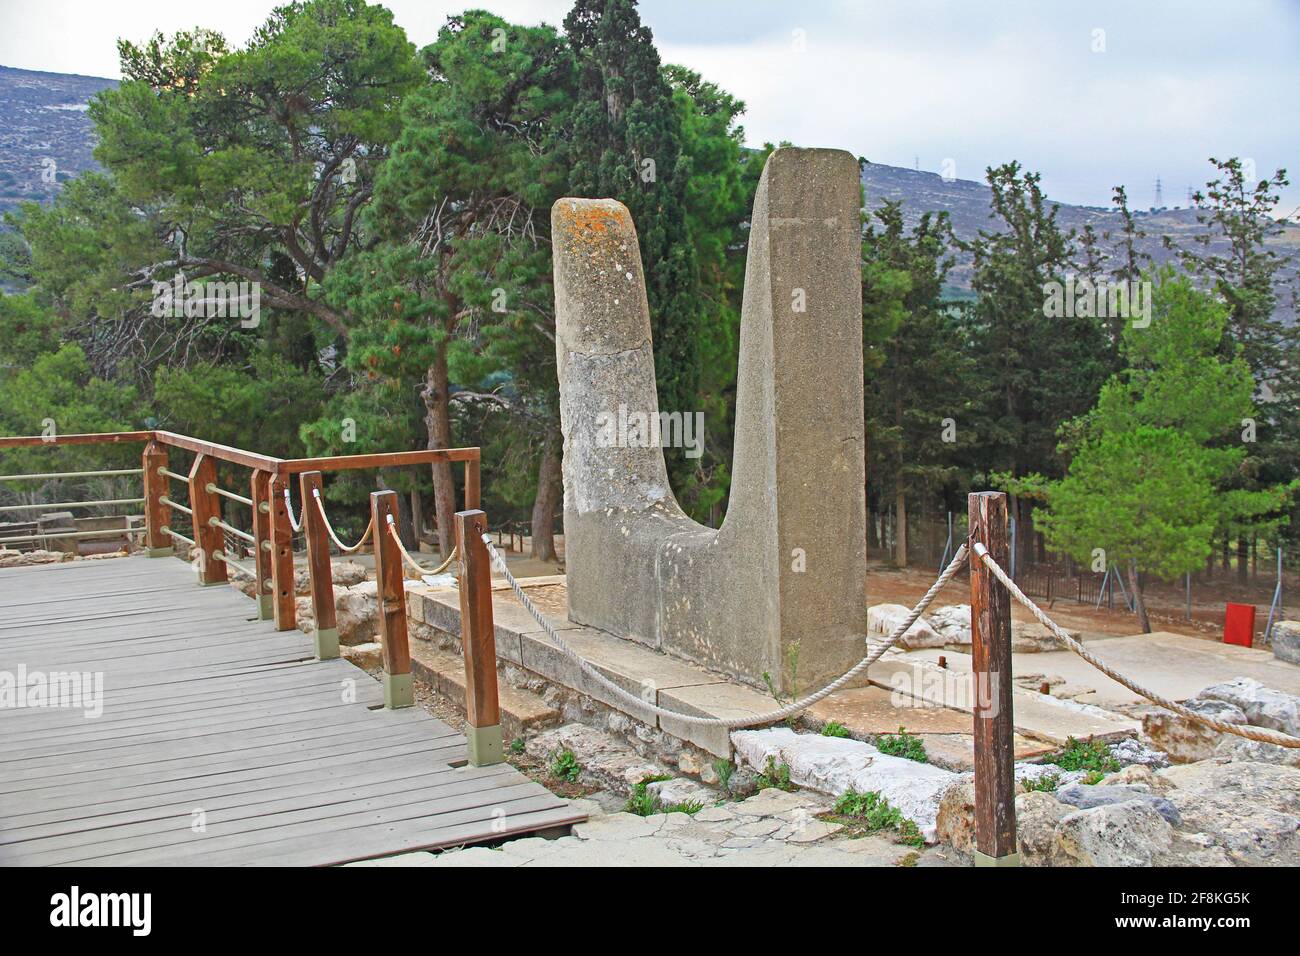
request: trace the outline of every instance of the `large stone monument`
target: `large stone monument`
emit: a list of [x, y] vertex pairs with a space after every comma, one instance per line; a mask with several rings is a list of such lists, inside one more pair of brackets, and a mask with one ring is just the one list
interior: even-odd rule
[[799, 691], [839, 675], [862, 657], [866, 630], [863, 378], [860, 270], [860, 197], [857, 162], [847, 151], [783, 148], [770, 155], [756, 194], [751, 223], [740, 339], [733, 472], [729, 510], [719, 530], [702, 526], [684, 515], [670, 489], [662, 451], [649, 313], [636, 232], [626, 207], [612, 200], [562, 198], [552, 210], [559, 374], [564, 451], [565, 550], [570, 618], [760, 685], [764, 671], [789, 691], [788, 657], [797, 643]]

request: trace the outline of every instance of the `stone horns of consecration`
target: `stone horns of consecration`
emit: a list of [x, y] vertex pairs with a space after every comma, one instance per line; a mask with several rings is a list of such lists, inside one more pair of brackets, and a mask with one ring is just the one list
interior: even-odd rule
[[857, 162], [847, 151], [782, 148], [768, 158], [757, 190], [751, 220], [740, 335], [733, 465], [729, 508], [720, 529], [700, 525], [683, 514], [671, 489], [663, 447], [687, 440], [698, 409], [659, 409], [648, 302], [636, 229], [627, 208], [614, 200], [561, 198], [552, 209], [559, 382], [564, 454], [566, 568], [570, 619], [691, 660], [762, 687], [766, 673], [781, 690], [790, 691], [790, 661], [796, 657], [801, 688], [834, 678], [861, 659], [866, 630], [864, 444], [860, 244], [861, 200]]

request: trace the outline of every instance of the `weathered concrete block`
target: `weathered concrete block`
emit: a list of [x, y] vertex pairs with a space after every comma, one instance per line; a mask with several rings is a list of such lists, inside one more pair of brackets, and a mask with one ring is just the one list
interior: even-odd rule
[[552, 210], [557, 327], [556, 344], [564, 441], [565, 533], [570, 618], [760, 684], [764, 671], [785, 685], [789, 653], [797, 640], [800, 680], [808, 687], [838, 675], [860, 657], [866, 628], [864, 447], [858, 167], [849, 152], [780, 148], [768, 159], [754, 202], [742, 315], [731, 505], [721, 529], [700, 526], [681, 511], [669, 485], [660, 440], [663, 428], [694, 409], [658, 409], [648, 306], [636, 231], [625, 206], [611, 200], [561, 199]]

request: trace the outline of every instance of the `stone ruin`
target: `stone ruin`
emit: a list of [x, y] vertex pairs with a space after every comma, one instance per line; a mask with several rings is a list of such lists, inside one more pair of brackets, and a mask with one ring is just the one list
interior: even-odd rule
[[[636, 230], [626, 207], [613, 200], [562, 198], [552, 209], [559, 383], [564, 449], [564, 526], [569, 618], [761, 686], [765, 672], [786, 692], [790, 691], [789, 654], [797, 644], [798, 690], [820, 686], [861, 659], [866, 634], [863, 373], [860, 268], [860, 192], [857, 161], [844, 150], [782, 148], [769, 156], [754, 200], [740, 334], [733, 473], [729, 510], [717, 530], [686, 517], [670, 488], [658, 435], [659, 415], [649, 312]], [[642, 440], [609, 440], [610, 420], [641, 422]]]

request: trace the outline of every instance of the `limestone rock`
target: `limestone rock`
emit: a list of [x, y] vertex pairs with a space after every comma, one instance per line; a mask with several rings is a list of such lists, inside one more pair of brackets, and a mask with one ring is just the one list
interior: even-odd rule
[[1232, 735], [1225, 734], [1214, 750], [1214, 757], [1239, 762], [1271, 763], [1300, 768], [1300, 749], [1283, 747], [1275, 744], [1260, 742]]
[[742, 800], [752, 796], [758, 792], [758, 782], [757, 775], [747, 768], [736, 767], [727, 782], [726, 791], [733, 799]]
[[1181, 817], [1177, 808], [1170, 800], [1152, 793], [1140, 784], [1086, 785], [1075, 783], [1058, 788], [1055, 793], [1056, 800], [1079, 809], [1090, 809], [1135, 801], [1144, 803], [1156, 810], [1172, 827], [1181, 824]]
[[1065, 865], [1094, 866], [1151, 866], [1167, 856], [1174, 846], [1174, 828], [1153, 806], [1139, 800], [1102, 805], [1095, 808], [1078, 810], [1063, 817], [1056, 826], [1056, 845], [1053, 852], [1054, 860]]
[[[1174, 763], [1186, 763], [1207, 759], [1225, 735], [1189, 718], [1164, 710], [1144, 714], [1142, 719], [1143, 735], [1156, 747], [1166, 752]], [[1220, 700], [1193, 698], [1184, 703], [1190, 710], [1228, 723], [1247, 724], [1247, 717], [1243, 710], [1234, 704]]]
[[553, 753], [563, 749], [571, 750], [581, 769], [581, 781], [626, 795], [638, 784], [649, 777], [669, 775], [666, 768], [642, 758], [603, 732], [582, 724], [571, 723], [539, 733], [526, 743], [526, 752], [535, 759], [549, 766]]
[[1168, 781], [1154, 773], [1150, 766], [1139, 764], [1132, 764], [1103, 778], [1100, 783], [1106, 786], [1138, 786], [1145, 787], [1149, 792], [1162, 793], [1173, 787]]
[[[1050, 630], [1036, 621], [1030, 622], [1012, 622], [1012, 653], [1032, 653], [1064, 650], [1068, 647]], [[1078, 631], [1063, 628], [1062, 630], [1077, 641], [1080, 635]]]
[[1168, 766], [1170, 762], [1169, 755], [1163, 751], [1144, 746], [1141, 742], [1133, 738], [1127, 738], [1109, 746], [1110, 754], [1124, 766], [1138, 765], [1158, 769]]
[[343, 561], [334, 564], [332, 568], [332, 579], [334, 585], [342, 587], [352, 587], [367, 580], [367, 569], [362, 565], [353, 561]]
[[73, 557], [72, 553], [37, 549], [29, 552], [6, 551], [4, 555], [0, 557], [0, 567], [12, 567], [27, 566], [61, 562], [69, 560]]
[[362, 644], [340, 646], [340, 654], [343, 659], [350, 661], [363, 669], [374, 670], [382, 667], [382, 645], [376, 641]]
[[377, 586], [374, 582], [364, 582], [349, 588], [335, 587], [336, 621], [340, 642], [346, 644], [358, 644], [370, 641], [377, 632], [379, 626]]
[[936, 817], [936, 837], [939, 842], [949, 844], [955, 849], [968, 853], [974, 848], [974, 811], [975, 791], [973, 778], [960, 781], [947, 789], [941, 797]]
[[1179, 809], [1185, 830], [1202, 832], [1213, 837], [1235, 862], [1251, 865], [1300, 865], [1300, 769], [1273, 764], [1228, 761], [1214, 759], [1160, 770], [1157, 774], [1174, 787], [1166, 795]]
[[1300, 664], [1300, 621], [1282, 621], [1274, 623], [1271, 635], [1271, 640], [1274, 657], [1295, 664]]
[[1046, 866], [1055, 864], [1056, 845], [1056, 827], [1061, 820], [1072, 812], [1072, 808], [1055, 799], [1050, 793], [1031, 791], [1015, 797], [1017, 837], [1017, 849], [1023, 866]]
[[719, 800], [716, 792], [692, 780], [681, 778], [674, 779], [653, 782], [647, 785], [647, 792], [654, 794], [664, 807], [685, 803], [699, 803], [706, 807], [711, 806]]
[[[911, 609], [899, 604], [887, 604], [874, 605], [868, 609], [867, 618], [868, 634], [881, 639], [888, 637], [904, 622], [910, 613]], [[899, 645], [911, 649], [930, 647], [941, 647], [949, 642], [932, 627], [923, 616], [916, 620], [899, 641]]]
[[1282, 731], [1293, 736], [1300, 736], [1300, 697], [1272, 689], [1251, 678], [1239, 677], [1234, 680], [1214, 685], [1201, 691], [1197, 696], [1202, 699], [1219, 700], [1234, 704], [1242, 710], [1250, 724]]
[[769, 760], [789, 766], [791, 779], [795, 784], [837, 796], [851, 789], [861, 793], [877, 791], [905, 817], [915, 822], [927, 842], [935, 842], [937, 815], [941, 796], [957, 780], [957, 775], [937, 767], [881, 753], [872, 745], [846, 738], [832, 738], [811, 734], [797, 734], [788, 728], [775, 728], [766, 730], [733, 732], [731, 739], [739, 756], [752, 767], [761, 771]]
[[1055, 829], [1055, 843], [1050, 856], [1051, 864], [1059, 866], [1147, 866], [1228, 867], [1234, 862], [1213, 837], [1203, 833], [1182, 833], [1172, 827], [1149, 805], [1134, 801], [1077, 811], [1062, 818]]
[[959, 604], [940, 607], [929, 614], [929, 623], [934, 630], [945, 638], [946, 643], [959, 644], [971, 644], [971, 609], [969, 604]]

